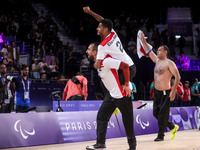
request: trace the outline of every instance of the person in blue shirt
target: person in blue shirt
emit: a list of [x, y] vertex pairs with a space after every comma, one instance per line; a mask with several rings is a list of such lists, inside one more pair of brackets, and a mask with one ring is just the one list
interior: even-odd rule
[[193, 78], [193, 83], [194, 83], [192, 87], [191, 88], [191, 105], [194, 106], [200, 106], [200, 94], [199, 89], [200, 91], [199, 87], [199, 83], [197, 78], [195, 78], [194, 80]]
[[28, 76], [29, 72], [29, 67], [26, 65], [22, 65], [21, 70], [20, 68], [21, 72], [21, 75], [17, 77], [15, 85], [16, 87], [16, 96], [15, 94], [16, 100], [16, 110], [17, 114], [19, 112], [23, 112], [29, 108], [30, 106], [30, 89], [31, 81]]
[[132, 92], [131, 96], [132, 102], [134, 99], [134, 93], [137, 93], [136, 87], [134, 83], [132, 82], [131, 81], [132, 88]]

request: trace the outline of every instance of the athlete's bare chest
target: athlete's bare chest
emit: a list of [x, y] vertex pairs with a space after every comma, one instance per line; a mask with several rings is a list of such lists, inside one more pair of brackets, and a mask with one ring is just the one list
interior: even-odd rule
[[158, 61], [156, 64], [155, 68], [154, 69], [154, 74], [159, 75], [164, 74], [167, 70], [168, 72], [168, 62], [166, 61]]

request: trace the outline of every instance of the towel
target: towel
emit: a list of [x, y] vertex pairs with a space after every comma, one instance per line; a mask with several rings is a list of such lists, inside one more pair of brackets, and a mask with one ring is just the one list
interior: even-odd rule
[[[142, 32], [140, 29], [137, 34], [137, 53], [139, 58], [141, 58], [143, 56], [149, 57], [148, 56], [145, 51], [143, 47], [143, 43], [142, 43], [140, 38], [142, 33]], [[149, 44], [148, 44], [151, 48], [152, 50], [152, 46]]]

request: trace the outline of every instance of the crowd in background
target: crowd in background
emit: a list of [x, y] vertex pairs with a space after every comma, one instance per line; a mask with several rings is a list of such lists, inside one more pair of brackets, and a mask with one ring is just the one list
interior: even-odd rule
[[[197, 78], [194, 78], [191, 84], [187, 79], [184, 83], [180, 82], [177, 88], [176, 93], [175, 100], [170, 103], [171, 107], [191, 106], [200, 106], [200, 83]], [[147, 91], [146, 95], [147, 97], [150, 96], [150, 99], [153, 100], [154, 98], [155, 81], [152, 81], [151, 86], [150, 84], [149, 94]], [[173, 77], [171, 80], [171, 88], [173, 88], [175, 79]]]
[[[73, 46], [69, 42], [63, 43], [58, 39], [57, 33], [58, 29], [49, 12], [45, 15], [43, 10], [38, 14], [28, 3], [27, 5], [21, 2], [12, 4], [8, 1], [6, 1], [1, 5], [0, 20], [0, 33], [3, 33], [3, 37], [15, 37], [15, 41], [6, 41], [2, 42], [1, 54], [3, 63], [8, 66], [8, 71], [19, 71], [20, 64], [19, 60], [19, 56], [18, 52], [19, 50], [16, 44], [16, 41], [24, 42], [29, 45], [34, 45], [35, 51], [30, 51], [24, 52], [30, 54], [30, 69], [34, 72], [39, 72], [37, 73], [33, 73], [33, 78], [40, 79], [46, 73], [48, 79], [55, 79], [57, 72], [59, 76], [63, 71], [63, 63], [67, 63], [72, 64], [76, 61], [72, 55], [73, 50]], [[72, 65], [66, 65], [65, 71], [74, 73], [78, 70], [72, 71]], [[45, 56], [53, 56], [47, 64], [44, 63]], [[65, 58], [66, 62], [63, 62], [63, 53]], [[71, 76], [71, 74], [67, 72], [67, 76]], [[24, 5], [25, 9], [22, 8], [21, 5]], [[14, 42], [14, 46], [10, 45]], [[14, 52], [10, 51], [14, 48]]]
[[[25, 4], [21, 2], [12, 4], [10, 1], [4, 1], [0, 8], [1, 8], [0, 15], [0, 32], [5, 36], [15, 36], [16, 41], [10, 41], [2, 42], [2, 46], [1, 50], [2, 61], [6, 66], [8, 71], [19, 71], [21, 64], [19, 60], [19, 50], [17, 45], [17, 41], [24, 41], [27, 44], [35, 46], [35, 50], [24, 52], [30, 54], [30, 77], [33, 79], [41, 79], [45, 80], [50, 79], [57, 80], [61, 79], [61, 83], [67, 78], [69, 79], [77, 73], [82, 68], [91, 70], [92, 66], [92, 63], [88, 61], [85, 51], [87, 49], [83, 49], [81, 54], [74, 53], [74, 46], [69, 42], [64, 43], [60, 41], [57, 34], [58, 30], [58, 25], [53, 20], [49, 12], [45, 15], [43, 10], [38, 14], [29, 4]], [[170, 58], [176, 62], [177, 66], [181, 64], [179, 69], [191, 67], [186, 58], [188, 57], [184, 55], [183, 49], [185, 45], [185, 40], [183, 36], [178, 40], [178, 46], [180, 50], [180, 54], [176, 54], [175, 49], [175, 35], [168, 35], [166, 28], [162, 31], [155, 27], [155, 21], [153, 17], [139, 16], [135, 14], [129, 13], [123, 11], [110, 18], [113, 22], [115, 30], [119, 36], [127, 53], [133, 58], [137, 57], [136, 50], [136, 45], [137, 31], [140, 29], [147, 35], [148, 41], [155, 49], [162, 44], [168, 45], [171, 51]], [[92, 18], [85, 15], [77, 20], [74, 16], [70, 17], [66, 23], [65, 21], [66, 31], [71, 39], [78, 39], [79, 44], [87, 47], [89, 43], [100, 40], [96, 34], [96, 28], [98, 23]], [[136, 84], [137, 91], [145, 91], [143, 92], [138, 92], [135, 96], [135, 100], [142, 99], [151, 99], [150, 90], [151, 85], [149, 80], [144, 85], [141, 81]], [[26, 9], [22, 9], [21, 5], [24, 5]], [[175, 56], [180, 55], [179, 58]]]

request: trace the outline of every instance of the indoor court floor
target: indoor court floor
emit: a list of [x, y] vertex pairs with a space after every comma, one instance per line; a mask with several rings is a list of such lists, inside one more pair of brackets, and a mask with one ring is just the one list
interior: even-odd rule
[[[154, 142], [153, 140], [156, 138], [157, 134], [153, 134], [136, 136], [137, 140], [137, 150], [200, 150], [200, 131], [196, 129], [191, 130], [179, 131], [178, 130], [176, 138], [173, 140], [170, 139], [171, 133], [165, 133], [165, 140], [161, 142]], [[92, 145], [96, 142], [94, 141], [88, 141], [84, 142], [68, 143], [61, 144], [57, 144], [38, 146], [26, 147], [14, 148], [4, 149], [7, 150], [85, 150], [86, 145]], [[106, 150], [127, 150], [128, 148], [126, 137], [122, 137], [124, 138], [120, 138], [108, 139], [106, 143], [107, 147]]]

